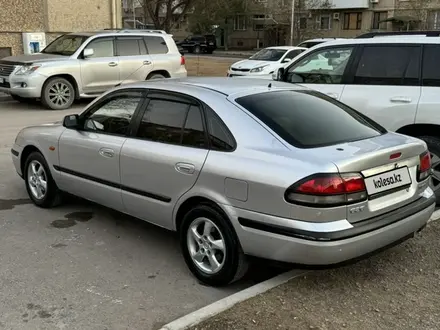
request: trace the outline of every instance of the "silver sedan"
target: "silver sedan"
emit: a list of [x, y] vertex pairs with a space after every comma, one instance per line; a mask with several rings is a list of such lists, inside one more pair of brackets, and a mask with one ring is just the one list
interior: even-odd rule
[[25, 128], [18, 134], [11, 152], [17, 172], [24, 179], [30, 198], [39, 207], [53, 207], [62, 201], [63, 192], [79, 196], [179, 233], [183, 255], [188, 267], [197, 278], [211, 286], [225, 285], [241, 277], [246, 271], [247, 255], [284, 262], [309, 265], [331, 265], [355, 259], [408, 238], [423, 228], [434, 211], [435, 199], [430, 184], [430, 159], [425, 142], [415, 138], [389, 132], [362, 114], [323, 94], [294, 85], [255, 79], [188, 78], [181, 80], [152, 81], [118, 87], [92, 102], [81, 114], [65, 116], [63, 122]]

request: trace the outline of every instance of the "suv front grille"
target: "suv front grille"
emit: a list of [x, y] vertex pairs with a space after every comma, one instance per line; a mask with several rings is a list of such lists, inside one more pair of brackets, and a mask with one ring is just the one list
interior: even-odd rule
[[0, 63], [0, 76], [9, 76], [15, 69], [16, 67], [17, 66], [8, 64]]

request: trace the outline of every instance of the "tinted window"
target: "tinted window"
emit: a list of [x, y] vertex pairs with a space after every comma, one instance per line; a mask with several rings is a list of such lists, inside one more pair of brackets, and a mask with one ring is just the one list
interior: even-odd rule
[[439, 63], [440, 55], [440, 46], [434, 45], [425, 45], [424, 51], [423, 62], [423, 86], [440, 86], [440, 67]]
[[130, 123], [135, 111], [142, 99], [142, 94], [138, 92], [128, 92], [124, 95], [119, 95], [112, 98], [89, 113], [87, 113], [84, 119], [84, 130], [93, 131], [104, 133], [120, 135], [127, 135]]
[[143, 116], [138, 132], [137, 136], [143, 138], [158, 142], [174, 144], [181, 144], [182, 140], [182, 134], [183, 128], [187, 115], [189, 109], [189, 105], [183, 103], [152, 99], [149, 103], [147, 108]]
[[233, 150], [235, 145], [234, 140], [229, 131], [224, 124], [216, 114], [214, 114], [212, 110], [206, 109], [208, 110], [206, 113], [207, 117], [206, 119], [209, 138], [212, 150], [227, 151]]
[[295, 146], [305, 148], [336, 144], [344, 142], [360, 140], [377, 136], [385, 132], [382, 128], [357, 112], [337, 101], [314, 91], [278, 91], [247, 96], [239, 98], [235, 101], [242, 106], [264, 123], [288, 143]]
[[421, 47], [407, 46], [366, 46], [363, 51], [355, 76], [354, 83], [359, 84], [388, 85], [419, 85], [420, 55]]
[[286, 50], [282, 49], [265, 48], [250, 57], [250, 60], [272, 61], [276, 61], [280, 60], [282, 56], [286, 53]]
[[125, 38], [119, 38], [116, 40], [118, 52], [119, 57], [120, 56], [128, 56], [141, 55], [140, 51], [139, 40], [135, 39]]
[[114, 56], [114, 46], [113, 39], [107, 38], [100, 38], [92, 41], [87, 45], [86, 49], [94, 49], [94, 54], [88, 58], [112, 57]]
[[149, 54], [164, 54], [168, 53], [168, 48], [165, 41], [162, 37], [148, 36], [149, 37], [144, 37], [144, 39], [146, 43]]
[[202, 119], [200, 109], [195, 106], [191, 106], [187, 116], [186, 121], [183, 132], [182, 144], [186, 146], [202, 147], [206, 146], [205, 136], [204, 132]]

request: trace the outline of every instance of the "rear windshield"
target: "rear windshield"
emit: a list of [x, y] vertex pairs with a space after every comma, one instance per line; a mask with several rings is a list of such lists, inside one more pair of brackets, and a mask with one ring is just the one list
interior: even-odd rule
[[325, 146], [371, 138], [386, 133], [386, 130], [365, 116], [345, 105], [325, 95], [315, 91], [276, 91], [264, 93], [255, 94], [239, 98], [235, 101], [255, 116], [289, 144], [301, 148], [309, 148]]

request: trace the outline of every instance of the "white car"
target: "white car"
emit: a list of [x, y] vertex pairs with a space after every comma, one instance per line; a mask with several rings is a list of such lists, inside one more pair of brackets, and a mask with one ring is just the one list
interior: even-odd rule
[[297, 45], [297, 47], [301, 47], [310, 48], [316, 45], [330, 41], [339, 40], [344, 40], [344, 38], [315, 38], [317, 39], [312, 39], [306, 40]]
[[276, 47], [269, 47], [261, 50], [249, 58], [232, 64], [228, 71], [227, 77], [248, 76], [265, 77], [270, 78], [273, 72], [284, 64], [289, 62], [308, 48], [303, 47], [285, 46], [278, 46]]

